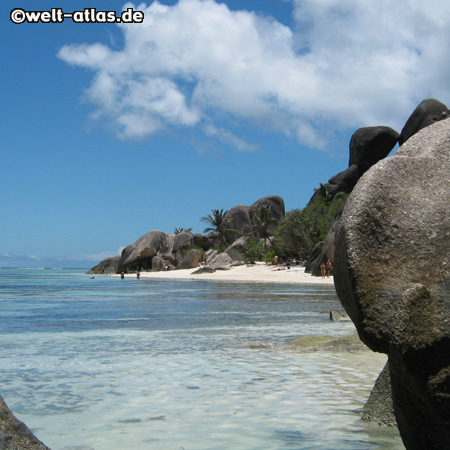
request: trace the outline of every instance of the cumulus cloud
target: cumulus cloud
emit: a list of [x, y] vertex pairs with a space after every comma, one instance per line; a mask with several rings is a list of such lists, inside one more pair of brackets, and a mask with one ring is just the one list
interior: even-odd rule
[[292, 0], [295, 27], [290, 28], [269, 17], [246, 11], [231, 11], [225, 4], [210, 0], [180, 0], [176, 5], [167, 6], [155, 1], [149, 5], [124, 5], [144, 12], [144, 24], [119, 24], [126, 40], [123, 49], [115, 51], [103, 44], [74, 44], [63, 47], [57, 55], [67, 63], [91, 69], [96, 74], [85, 95], [96, 107], [95, 117], [109, 120], [123, 138], [141, 138], [168, 127], [194, 127], [241, 150], [253, 150], [254, 146], [228, 129], [237, 121], [286, 134], [311, 147], [325, 147], [336, 129], [381, 124], [401, 127], [418, 102], [424, 98], [434, 96], [445, 102], [450, 92], [448, 81], [450, 66], [447, 56], [450, 49], [450, 4], [445, 0], [431, 0], [425, 3], [417, 0], [362, 2], [358, 0]]

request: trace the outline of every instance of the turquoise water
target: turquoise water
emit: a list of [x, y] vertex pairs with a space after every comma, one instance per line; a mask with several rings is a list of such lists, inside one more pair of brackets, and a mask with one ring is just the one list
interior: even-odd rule
[[18, 418], [24, 421], [42, 441], [54, 450], [167, 449], [377, 449], [403, 449], [396, 433], [375, 432], [360, 421], [361, 409], [385, 360], [384, 355], [328, 353], [299, 354], [277, 347], [298, 337], [313, 334], [336, 336], [354, 331], [351, 322], [329, 322], [329, 309], [342, 309], [332, 286], [241, 283], [186, 280], [124, 279], [98, 276], [92, 280], [80, 270], [0, 269], [0, 393]]

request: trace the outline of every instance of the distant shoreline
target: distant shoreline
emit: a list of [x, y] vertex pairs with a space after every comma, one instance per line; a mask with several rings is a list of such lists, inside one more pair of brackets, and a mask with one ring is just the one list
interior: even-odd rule
[[[174, 270], [154, 272], [141, 272], [140, 277], [148, 279], [180, 279], [203, 280], [231, 281], [244, 282], [272, 283], [295, 284], [315, 284], [334, 285], [334, 281], [332, 276], [323, 278], [310, 275], [306, 273], [304, 267], [293, 266], [289, 269], [283, 266], [266, 265], [265, 263], [258, 263], [253, 265], [246, 265], [229, 267], [229, 270], [221, 270], [219, 269], [212, 273], [192, 274], [199, 268]], [[136, 273], [132, 274], [125, 274], [125, 278], [136, 278]]]

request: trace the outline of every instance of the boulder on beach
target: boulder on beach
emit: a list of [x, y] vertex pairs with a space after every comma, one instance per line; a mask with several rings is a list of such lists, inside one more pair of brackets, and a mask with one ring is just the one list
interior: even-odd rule
[[200, 251], [196, 249], [192, 249], [192, 250], [188, 252], [178, 264], [176, 268], [177, 269], [188, 269], [198, 267], [198, 266], [202, 259], [202, 254]]
[[168, 234], [158, 230], [152, 230], [144, 235], [135, 242], [124, 249], [119, 262], [118, 272], [127, 272], [142, 269], [142, 266], [152, 268], [153, 266], [151, 262], [152, 258], [157, 255], [175, 265], [182, 259], [182, 251], [192, 248], [194, 238], [191, 233], [183, 232], [175, 234]]
[[51, 450], [39, 440], [35, 436], [24, 423], [18, 420], [7, 406], [2, 397], [0, 397], [0, 449], [3, 450]]
[[273, 228], [284, 218], [285, 212], [285, 207], [284, 200], [278, 196], [267, 196], [255, 201], [251, 206], [239, 205], [232, 208], [226, 213], [225, 218], [228, 222], [228, 228], [234, 231], [225, 232], [225, 239], [228, 244], [230, 244], [240, 237], [244, 236], [255, 235], [255, 227], [257, 224], [257, 213], [261, 206], [267, 206], [271, 211], [271, 216], [273, 219]]
[[334, 279], [337, 292], [341, 302], [356, 326], [360, 337], [372, 350], [388, 354], [394, 409], [400, 433], [407, 450], [441, 450], [450, 448], [450, 306], [450, 121], [444, 119], [422, 129], [407, 140], [393, 156], [376, 164], [360, 180], [347, 201], [336, 236]]

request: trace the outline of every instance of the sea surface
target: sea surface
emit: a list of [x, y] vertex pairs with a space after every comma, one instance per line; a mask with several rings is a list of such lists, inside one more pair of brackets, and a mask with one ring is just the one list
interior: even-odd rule
[[290, 285], [186, 280], [142, 279], [96, 276], [93, 280], [80, 269], [0, 269], [0, 393], [18, 418], [26, 423], [38, 437], [53, 450], [174, 449], [308, 449], [329, 450], [404, 449], [396, 430], [366, 426], [360, 419], [362, 408], [385, 361], [385, 356], [371, 353], [299, 353], [283, 350], [279, 346], [304, 335], [338, 336], [354, 331], [351, 322], [330, 322], [329, 310], [341, 309], [333, 285]]

